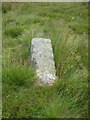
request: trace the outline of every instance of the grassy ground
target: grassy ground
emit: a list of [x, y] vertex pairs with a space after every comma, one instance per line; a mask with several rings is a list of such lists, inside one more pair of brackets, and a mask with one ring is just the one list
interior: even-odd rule
[[[54, 118], [69, 118], [88, 117], [88, 83], [87, 79], [88, 73], [88, 32], [88, 7], [87, 3], [17, 3], [3, 3], [3, 42], [3, 68], [2, 72], [3, 92], [3, 118], [19, 118], [23, 117]], [[29, 50], [30, 42], [34, 37], [40, 37], [49, 38], [52, 40], [52, 44], [55, 58], [56, 69], [56, 73], [58, 77], [56, 81], [53, 86], [44, 86], [42, 87], [35, 84], [36, 77], [35, 70], [32, 66], [30, 60], [30, 54]]]

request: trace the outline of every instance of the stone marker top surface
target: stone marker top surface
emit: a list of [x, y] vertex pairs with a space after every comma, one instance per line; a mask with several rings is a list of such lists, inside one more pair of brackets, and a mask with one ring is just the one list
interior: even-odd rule
[[55, 67], [53, 52], [51, 42], [51, 40], [50, 39], [42, 38], [33, 38], [31, 44], [31, 60], [32, 60], [34, 65], [35, 65], [38, 78], [39, 78], [39, 84], [52, 84], [56, 78], [55, 72], [56, 74]]

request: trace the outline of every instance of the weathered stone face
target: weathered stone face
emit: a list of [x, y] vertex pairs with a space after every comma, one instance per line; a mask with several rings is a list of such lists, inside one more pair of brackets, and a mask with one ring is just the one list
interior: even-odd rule
[[56, 74], [55, 67], [53, 52], [51, 42], [51, 40], [50, 39], [40, 38], [33, 38], [31, 44], [31, 58], [32, 62], [36, 68], [37, 78], [38, 76], [38, 84], [42, 84], [41, 85], [47, 84], [52, 85], [52, 84], [56, 78], [55, 72]]

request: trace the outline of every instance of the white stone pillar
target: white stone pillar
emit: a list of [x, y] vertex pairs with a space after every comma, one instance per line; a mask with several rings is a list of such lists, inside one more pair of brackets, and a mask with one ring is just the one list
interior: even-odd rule
[[33, 64], [36, 68], [36, 72], [38, 80], [37, 79], [38, 84], [43, 85], [47, 85], [45, 84], [52, 85], [54, 81], [56, 78], [56, 74], [55, 65], [53, 53], [51, 42], [51, 41], [50, 39], [40, 38], [33, 38], [31, 42], [31, 59]]

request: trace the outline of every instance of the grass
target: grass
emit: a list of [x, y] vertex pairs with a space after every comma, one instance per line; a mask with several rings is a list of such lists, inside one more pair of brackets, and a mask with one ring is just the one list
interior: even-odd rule
[[33, 81], [33, 77], [34, 79], [35, 74], [34, 70], [32, 68], [28, 68], [24, 66], [20, 66], [22, 65], [18, 66], [20, 65], [15, 66], [17, 65], [12, 65], [10, 68], [8, 67], [5, 68], [3, 72], [4, 76], [5, 74], [3, 81], [5, 84], [7, 79], [8, 84], [11, 85], [22, 86], [26, 84], [27, 84], [28, 86], [29, 82], [31, 82], [30, 85]]
[[[2, 113], [3, 118], [20, 118], [24, 117], [26, 118], [30, 117], [34, 118], [84, 118], [88, 117], [88, 79], [87, 81], [88, 73], [88, 15], [88, 4], [86, 3], [56, 3], [3, 3], [2, 9], [3, 9], [2, 13], [3, 23], [2, 22], [3, 30], [3, 42], [2, 40], [3, 48], [2, 65], [2, 69], [3, 97], [3, 115]], [[38, 86], [36, 83], [37, 78], [36, 75], [35, 70], [31, 64], [30, 57], [30, 44], [33, 37], [42, 37], [51, 39], [52, 43], [53, 50], [56, 69], [56, 74], [58, 78], [52, 86]]]
[[17, 26], [12, 26], [11, 28], [9, 27], [5, 28], [4, 34], [8, 35], [6, 36], [11, 36], [13, 38], [19, 36], [22, 32], [22, 28], [21, 28]]

